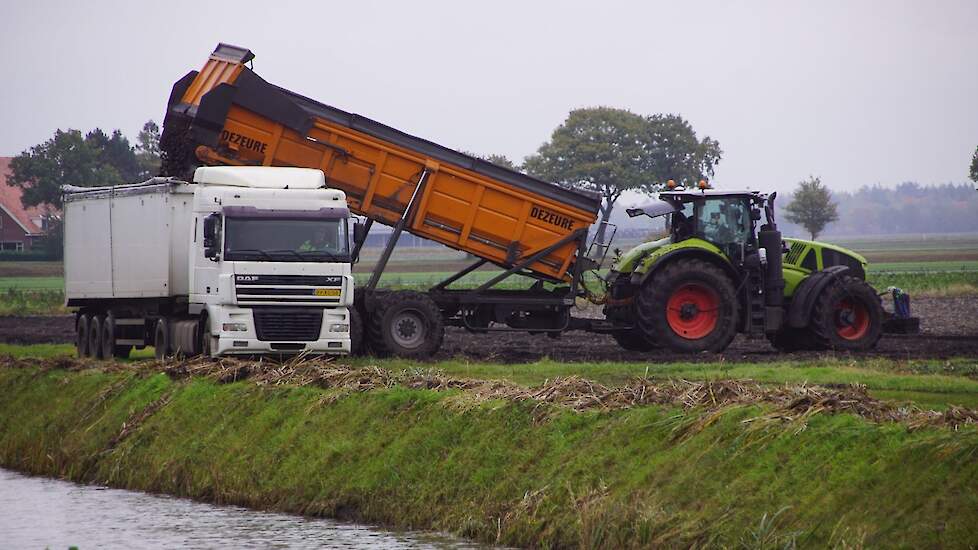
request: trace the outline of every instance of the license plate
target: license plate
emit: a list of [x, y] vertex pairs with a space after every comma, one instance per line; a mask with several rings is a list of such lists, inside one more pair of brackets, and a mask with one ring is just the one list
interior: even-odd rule
[[323, 288], [318, 288], [314, 290], [314, 295], [320, 297], [337, 297], [341, 295], [341, 289]]

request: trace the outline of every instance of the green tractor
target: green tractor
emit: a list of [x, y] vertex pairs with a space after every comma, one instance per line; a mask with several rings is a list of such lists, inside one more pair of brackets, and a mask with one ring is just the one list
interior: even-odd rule
[[662, 192], [651, 207], [628, 209], [628, 216], [668, 217], [669, 236], [643, 244], [617, 257], [609, 277], [604, 314], [618, 328], [611, 334], [624, 349], [643, 352], [659, 347], [678, 352], [723, 351], [738, 333], [767, 337], [774, 347], [783, 351], [834, 349], [860, 352], [874, 347], [882, 334], [887, 315], [875, 290], [865, 281], [866, 259], [842, 247], [816, 242], [782, 238], [774, 217], [775, 194], [697, 189]]

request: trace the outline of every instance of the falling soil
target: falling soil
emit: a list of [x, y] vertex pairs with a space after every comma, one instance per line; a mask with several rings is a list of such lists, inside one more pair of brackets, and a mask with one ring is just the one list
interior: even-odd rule
[[[448, 328], [442, 348], [431, 360], [438, 360], [461, 357], [482, 361], [509, 363], [533, 362], [545, 358], [567, 362], [621, 361], [674, 362], [672, 361], [695, 362], [734, 361], [757, 362], [830, 357], [879, 357], [895, 359], [943, 359], [961, 357], [978, 357], [978, 296], [916, 298], [913, 313], [921, 318], [921, 335], [885, 335], [874, 350], [862, 353], [803, 352], [786, 354], [774, 350], [765, 339], [749, 339], [741, 335], [721, 354], [706, 353], [694, 355], [678, 354], [657, 350], [646, 353], [629, 352], [620, 348], [610, 336], [580, 332], [567, 333], [555, 340], [545, 335], [533, 335], [521, 332], [497, 332], [489, 334], [474, 334], [458, 328]], [[74, 341], [74, 322], [72, 316], [0, 317], [0, 342], [16, 344], [55, 343], [69, 343]]]
[[[978, 410], [952, 406], [944, 411], [925, 410], [915, 406], [895, 405], [873, 398], [861, 384], [831, 387], [804, 384], [764, 385], [748, 380], [691, 381], [682, 379], [664, 380], [636, 377], [624, 385], [608, 386], [578, 376], [556, 377], [536, 386], [527, 387], [508, 381], [448, 377], [436, 369], [410, 369], [395, 371], [374, 367], [350, 367], [332, 358], [296, 359], [284, 362], [239, 360], [231, 358], [140, 362], [134, 364], [101, 362], [88, 359], [55, 358], [51, 359], [17, 359], [0, 355], [0, 368], [34, 368], [75, 371], [88, 370], [139, 372], [145, 374], [161, 372], [176, 380], [198, 377], [221, 383], [249, 380], [258, 385], [312, 386], [340, 391], [324, 395], [323, 404], [351, 393], [372, 391], [396, 386], [436, 391], [459, 391], [476, 402], [495, 400], [532, 403], [544, 417], [547, 411], [539, 406], [547, 405], [579, 411], [611, 411], [646, 405], [666, 405], [712, 413], [734, 405], [765, 404], [774, 410], [744, 422], [773, 421], [802, 421], [815, 414], [851, 413], [874, 422], [900, 422], [912, 429], [927, 426], [957, 427], [978, 423]], [[147, 408], [153, 410], [165, 405], [169, 398], [165, 396]], [[705, 414], [700, 420], [707, 423], [711, 415]], [[127, 435], [124, 430], [117, 436], [120, 440]]]

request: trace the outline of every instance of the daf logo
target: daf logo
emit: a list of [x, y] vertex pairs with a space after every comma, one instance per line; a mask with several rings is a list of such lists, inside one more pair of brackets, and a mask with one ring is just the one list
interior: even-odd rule
[[260, 277], [256, 275], [237, 275], [236, 277], [236, 281], [243, 282], [250, 282], [257, 281]]

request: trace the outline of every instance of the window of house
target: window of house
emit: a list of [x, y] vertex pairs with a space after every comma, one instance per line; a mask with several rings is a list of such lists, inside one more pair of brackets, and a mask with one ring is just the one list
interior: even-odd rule
[[0, 243], [0, 251], [23, 251], [24, 247], [23, 242], [17, 241], [8, 241]]

